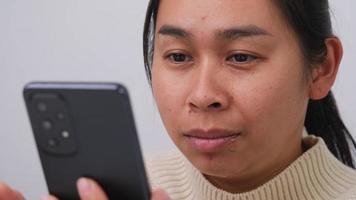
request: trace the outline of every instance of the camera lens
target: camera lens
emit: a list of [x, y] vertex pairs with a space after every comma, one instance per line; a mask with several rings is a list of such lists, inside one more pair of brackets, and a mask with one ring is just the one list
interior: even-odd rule
[[45, 120], [41, 122], [41, 126], [43, 130], [47, 131], [51, 130], [53, 126], [51, 122], [52, 121], [46, 120]]
[[59, 113], [56, 115], [57, 119], [62, 120], [64, 120], [65, 116], [63, 113]]
[[54, 147], [58, 146], [58, 141], [56, 139], [52, 138], [48, 140], [48, 144], [50, 147]]
[[43, 102], [39, 102], [37, 105], [37, 110], [41, 112], [44, 112], [48, 110], [46, 109], [48, 109], [46, 104]]

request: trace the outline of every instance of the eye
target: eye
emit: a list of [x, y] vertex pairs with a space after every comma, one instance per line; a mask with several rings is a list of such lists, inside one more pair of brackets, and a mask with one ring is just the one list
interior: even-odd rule
[[257, 59], [257, 57], [249, 54], [239, 53], [235, 54], [234, 54], [226, 58], [227, 61], [237, 64], [243, 64], [253, 61]]
[[188, 55], [181, 53], [172, 53], [168, 55], [167, 54], [167, 58], [171, 61], [175, 63], [179, 63], [188, 62], [192, 60], [192, 57]]

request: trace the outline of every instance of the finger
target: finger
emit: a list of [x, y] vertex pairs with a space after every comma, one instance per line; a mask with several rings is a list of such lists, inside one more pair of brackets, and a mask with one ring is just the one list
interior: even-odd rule
[[10, 200], [22, 200], [23, 198], [18, 197], [17, 192], [15, 191], [7, 185], [4, 183], [0, 182], [0, 199], [3, 200], [3, 199]]
[[40, 199], [43, 200], [57, 200], [59, 199], [52, 195], [47, 195], [45, 196], [44, 196]]
[[77, 182], [77, 186], [79, 194], [81, 198], [81, 200], [108, 200], [108, 198], [107, 196], [101, 187], [94, 181], [88, 178], [80, 178]]
[[7, 185], [4, 183], [0, 182], [0, 197], [1, 197], [0, 199], [4, 199], [6, 197], [10, 195], [14, 195], [11, 193], [13, 193], [12, 189]]
[[152, 194], [151, 200], [171, 200], [167, 193], [162, 189], [157, 189], [153, 191]]
[[17, 199], [21, 200], [25, 200], [24, 196], [18, 191], [14, 190], [16, 191], [14, 191]]

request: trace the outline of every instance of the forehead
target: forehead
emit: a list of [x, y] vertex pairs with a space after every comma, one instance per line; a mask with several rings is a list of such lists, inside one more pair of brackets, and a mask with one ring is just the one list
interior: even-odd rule
[[281, 31], [281, 29], [285, 30], [287, 26], [281, 16], [279, 11], [271, 0], [177, 0], [161, 0], [158, 12], [157, 23], [157, 27], [168, 24], [180, 27], [195, 32], [208, 33], [217, 29], [222, 29], [237, 26], [255, 25], [265, 29], [272, 33]]

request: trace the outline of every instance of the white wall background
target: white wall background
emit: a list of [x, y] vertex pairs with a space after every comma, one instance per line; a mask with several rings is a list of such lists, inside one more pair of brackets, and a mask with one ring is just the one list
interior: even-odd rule
[[[38, 199], [40, 195], [46, 193], [46, 188], [22, 97], [22, 88], [25, 83], [35, 80], [118, 81], [125, 84], [130, 91], [137, 126], [144, 152], [151, 153], [158, 152], [173, 146], [166, 135], [157, 112], [145, 77], [141, 44], [141, 36], [147, 0], [135, 0], [131, 1], [113, 0], [0, 0], [0, 171], [0, 179], [19, 189], [30, 199]], [[332, 0], [331, 4], [334, 15], [336, 33], [340, 36], [344, 43], [345, 55], [337, 82], [334, 89], [343, 116], [352, 133], [356, 136], [356, 119], [354, 115], [356, 111], [356, 96], [355, 91], [356, 79], [352, 77], [356, 74], [356, 41], [354, 37], [356, 33], [355, 11], [356, 7], [356, 0]]]

